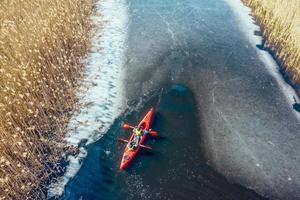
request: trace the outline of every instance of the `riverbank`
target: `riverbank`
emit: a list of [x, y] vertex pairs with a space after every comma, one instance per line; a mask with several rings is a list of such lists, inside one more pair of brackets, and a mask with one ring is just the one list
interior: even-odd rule
[[0, 199], [45, 199], [46, 180], [54, 174], [62, 171], [58, 164], [62, 158], [62, 153], [65, 146], [63, 139], [66, 132], [66, 125], [77, 101], [74, 92], [78, 84], [78, 80], [82, 75], [83, 66], [81, 60], [86, 54], [89, 47], [89, 33], [91, 26], [89, 18], [93, 9], [93, 1], [68, 0], [64, 1], [55, 0], [51, 1], [47, 0], [19, 1], [1, 1], [0, 6], [0, 89], [1, 93], [0, 102]]
[[64, 174], [52, 180], [50, 185], [48, 186], [47, 197], [52, 198], [58, 197], [64, 194], [64, 190], [69, 181], [75, 176], [80, 169], [83, 161], [87, 155], [89, 144], [94, 143], [106, 134], [113, 122], [122, 112], [124, 108], [123, 87], [123, 75], [125, 44], [127, 33], [127, 8], [125, 0], [112, 1], [110, 0], [102, 0], [94, 3], [94, 14], [90, 17], [93, 27], [91, 31], [91, 44], [88, 55], [82, 62], [85, 66], [83, 76], [80, 82], [80, 86], [76, 94], [81, 106], [72, 116], [67, 125], [67, 133], [64, 139], [68, 147], [77, 146], [79, 151], [77, 156], [68, 155], [67, 159], [68, 163]]
[[252, 13], [256, 20], [262, 28], [262, 33], [265, 39], [265, 41], [262, 47], [264, 49], [270, 51], [270, 52], [280, 65], [280, 69], [286, 80], [288, 82], [295, 88], [299, 97], [300, 93], [300, 27], [300, 3], [297, 1], [282, 1], [262, 0], [264, 1], [256, 0], [242, 0], [244, 4], [252, 8]]

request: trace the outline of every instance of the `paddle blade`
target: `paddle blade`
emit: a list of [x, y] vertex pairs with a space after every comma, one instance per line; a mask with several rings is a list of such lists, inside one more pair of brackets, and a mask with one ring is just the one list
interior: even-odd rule
[[123, 138], [118, 138], [118, 142], [123, 143], [128, 143], [128, 140], [122, 139]]
[[153, 149], [149, 146], [144, 145], [140, 144], [141, 147], [145, 149], [151, 150]]
[[150, 131], [150, 135], [154, 137], [158, 137], [158, 133], [155, 131]]
[[122, 128], [127, 129], [131, 129], [133, 127], [128, 124], [124, 123], [122, 126]]

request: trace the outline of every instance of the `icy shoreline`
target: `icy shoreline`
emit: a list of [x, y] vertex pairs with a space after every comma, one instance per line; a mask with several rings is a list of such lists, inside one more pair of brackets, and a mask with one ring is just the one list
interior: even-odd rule
[[254, 20], [251, 16], [251, 9], [243, 4], [241, 0], [224, 0], [232, 9], [235, 14], [239, 20], [239, 25], [241, 30], [245, 35], [248, 39], [251, 44], [257, 49], [257, 53], [260, 59], [264, 64], [269, 73], [274, 77], [286, 99], [287, 102], [291, 105], [291, 109], [297, 118], [300, 120], [300, 114], [292, 108], [294, 101], [294, 97], [297, 102], [300, 102], [298, 95], [292, 86], [287, 83], [284, 79], [283, 75], [280, 73], [280, 69], [278, 65], [269, 52], [258, 49], [255, 45], [261, 45], [263, 41], [263, 37], [254, 34], [254, 32], [260, 32], [261, 30], [259, 26], [255, 24]]
[[[104, 0], [96, 2], [96, 14], [90, 18], [95, 26], [91, 42], [92, 46], [91, 51], [85, 61], [85, 71], [81, 86], [77, 95], [83, 107], [72, 116], [68, 125], [68, 131], [65, 140], [68, 146], [78, 146], [82, 141], [87, 140], [86, 144], [93, 143], [102, 137], [107, 131], [117, 116], [122, 112], [123, 94], [122, 82], [123, 78], [124, 52], [124, 43], [126, 39], [128, 18], [126, 3], [124, 0]], [[85, 147], [79, 147], [79, 154], [75, 157], [71, 155], [66, 159], [69, 161], [64, 175], [53, 181], [48, 188], [47, 198], [60, 196], [64, 193], [64, 188], [70, 179], [75, 176], [81, 166], [81, 161], [87, 154]]]

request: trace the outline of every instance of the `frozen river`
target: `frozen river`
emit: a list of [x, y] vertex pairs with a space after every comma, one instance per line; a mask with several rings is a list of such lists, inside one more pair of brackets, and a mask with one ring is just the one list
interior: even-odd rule
[[[277, 66], [267, 53], [257, 48], [260, 43], [259, 30], [253, 25], [247, 10], [238, 1], [232, 0], [223, 1], [215, 0], [130, 0], [126, 1], [118, 0], [114, 4], [122, 4], [127, 13], [124, 28], [126, 26], [123, 61], [119, 63], [124, 71], [122, 99], [123, 105], [122, 113], [112, 124], [103, 137], [85, 147], [88, 156], [83, 158], [80, 170], [67, 184], [62, 198], [67, 199], [220, 199], [262, 199], [266, 197], [273, 199], [300, 199], [300, 126], [298, 114], [293, 111], [291, 100], [294, 94], [290, 87], [284, 83], [277, 71]], [[115, 141], [119, 137], [126, 137], [130, 135], [119, 128], [122, 121], [137, 122], [148, 108], [155, 106], [158, 112], [154, 127], [163, 138], [147, 142], [156, 150], [151, 154], [141, 154], [126, 172], [119, 172], [118, 167], [124, 146], [118, 146]], [[106, 19], [116, 20], [123, 17], [123, 13]]]

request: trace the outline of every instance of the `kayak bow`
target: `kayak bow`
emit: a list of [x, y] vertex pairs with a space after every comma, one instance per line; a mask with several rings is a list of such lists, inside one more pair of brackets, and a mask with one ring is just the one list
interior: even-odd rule
[[[134, 139], [134, 132], [132, 132], [132, 134], [129, 140], [130, 141], [124, 140], [122, 140], [127, 142], [122, 158], [122, 160], [120, 166], [120, 170], [124, 170], [132, 161], [133, 159], [137, 154], [141, 147], [142, 148], [150, 149], [152, 148], [144, 145], [143, 144], [148, 134], [144, 135], [142, 135], [140, 140], [139, 143], [136, 148], [130, 148], [128, 147], [130, 142]], [[142, 126], [144, 130], [149, 131], [154, 114], [154, 108], [151, 108], [147, 113], [143, 119], [142, 119], [138, 125], [138, 126]]]

